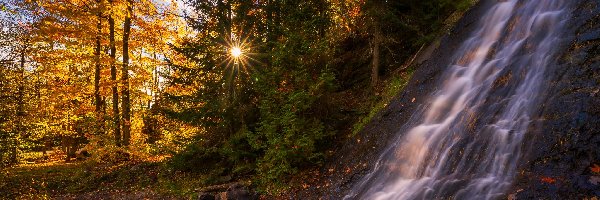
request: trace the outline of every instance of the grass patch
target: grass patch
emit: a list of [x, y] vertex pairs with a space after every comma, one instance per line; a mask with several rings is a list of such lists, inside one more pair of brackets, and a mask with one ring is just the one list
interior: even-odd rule
[[70, 163], [59, 162], [36, 164], [24, 164], [1, 170], [0, 177], [0, 199], [19, 199], [76, 198], [80, 199], [93, 198], [109, 198], [132, 195], [143, 199], [150, 198], [189, 198], [195, 195], [195, 190], [205, 185], [207, 177], [199, 174], [184, 173], [171, 170], [162, 162], [126, 162], [114, 164], [97, 163], [92, 161], [83, 161]]
[[379, 95], [375, 95], [371, 101], [372, 103], [367, 107], [360, 108], [363, 110], [368, 110], [368, 112], [361, 112], [367, 114], [361, 117], [358, 122], [354, 124], [352, 131], [352, 136], [354, 136], [364, 128], [372, 119], [390, 103], [392, 99], [400, 93], [408, 83], [414, 71], [412, 67], [404, 72], [397, 75], [391, 77], [384, 83], [385, 87]]
[[0, 175], [0, 197], [2, 199], [18, 199], [32, 197], [46, 197], [55, 191], [62, 190], [70, 190], [72, 185], [77, 184], [73, 180], [74, 174], [79, 174], [80, 169], [77, 165], [65, 163], [61, 165], [22, 165], [12, 168], [4, 169]]

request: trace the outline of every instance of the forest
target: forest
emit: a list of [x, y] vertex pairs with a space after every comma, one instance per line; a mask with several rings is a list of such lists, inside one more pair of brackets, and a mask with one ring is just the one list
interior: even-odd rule
[[300, 181], [310, 172], [325, 166], [343, 143], [357, 139], [357, 135], [410, 81], [414, 71], [419, 69], [420, 57], [439, 44], [440, 40], [477, 1], [473, 0], [132, 0], [1, 0], [0, 8], [0, 199], [119, 199], [179, 199], [196, 198], [200, 193], [233, 183], [248, 187], [262, 198], [285, 199], [287, 194], [307, 186]]

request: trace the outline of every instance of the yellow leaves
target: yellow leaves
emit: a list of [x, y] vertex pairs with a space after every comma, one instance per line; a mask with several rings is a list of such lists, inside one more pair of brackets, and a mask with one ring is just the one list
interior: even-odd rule
[[[98, 59], [101, 65], [99, 87], [101, 97], [106, 98], [107, 108], [111, 106], [111, 87], [114, 83], [110, 78], [110, 65], [114, 61], [119, 70], [122, 57], [123, 20], [126, 14], [126, 0], [113, 0], [112, 4], [105, 0], [25, 0], [23, 8], [33, 13], [31, 18], [21, 23], [21, 29], [29, 28], [31, 37], [29, 41], [36, 49], [28, 57], [40, 70], [36, 72], [36, 80], [40, 82], [40, 101], [44, 102], [37, 111], [44, 119], [39, 123], [55, 132], [67, 132], [72, 128], [60, 126], [94, 115], [93, 105], [95, 66]], [[160, 1], [142, 0], [134, 1], [134, 8], [131, 41], [129, 45], [130, 64], [129, 71], [132, 75], [127, 84], [132, 92], [133, 109], [142, 109], [140, 105], [146, 105], [153, 99], [151, 95], [156, 95], [161, 88], [151, 84], [160, 85], [152, 69], [165, 66], [164, 59], [173, 54], [168, 46], [168, 41], [177, 41], [188, 34], [180, 29], [185, 26], [185, 20], [172, 14], [178, 12], [176, 1], [169, 3]], [[115, 21], [116, 62], [108, 54], [109, 38], [108, 15], [112, 15]], [[135, 128], [131, 132], [137, 134], [143, 125], [142, 120], [134, 115], [130, 125]], [[96, 40], [99, 35], [101, 51], [99, 60], [95, 53]], [[186, 62], [183, 58], [168, 58], [177, 62]], [[197, 133], [186, 129], [183, 133], [191, 135]], [[118, 86], [124, 86], [125, 82], [117, 79]], [[95, 27], [101, 22], [100, 31]], [[122, 77], [118, 69], [117, 78]], [[145, 92], [147, 88], [154, 91]], [[6, 9], [2, 5], [0, 9]]]

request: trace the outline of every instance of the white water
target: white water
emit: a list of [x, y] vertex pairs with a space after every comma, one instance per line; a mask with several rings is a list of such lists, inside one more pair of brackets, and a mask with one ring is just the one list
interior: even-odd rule
[[[385, 150], [371, 173], [367, 174], [344, 199], [428, 199], [441, 198], [464, 199], [494, 199], [502, 197], [511, 184], [516, 172], [517, 163], [520, 159], [524, 136], [529, 126], [535, 111], [538, 106], [536, 100], [544, 91], [543, 81], [546, 68], [555, 58], [555, 48], [561, 39], [560, 33], [568, 14], [569, 0], [515, 0], [501, 1], [493, 0], [494, 4], [485, 15], [481, 17], [478, 27], [471, 35], [455, 52], [454, 59], [442, 77], [440, 89], [431, 94], [427, 104], [412, 115], [413, 126], [400, 133], [397, 141]], [[496, 88], [494, 82], [503, 89], [500, 96], [490, 97]], [[489, 116], [485, 119], [474, 119], [478, 116]]]

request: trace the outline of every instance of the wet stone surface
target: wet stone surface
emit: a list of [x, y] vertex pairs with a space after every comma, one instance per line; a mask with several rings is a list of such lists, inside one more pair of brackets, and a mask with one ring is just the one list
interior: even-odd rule
[[577, 7], [571, 19], [571, 29], [576, 31], [569, 48], [560, 57], [555, 71], [550, 76], [548, 95], [543, 105], [539, 127], [535, 127], [530, 131], [531, 139], [528, 144], [531, 148], [528, 155], [523, 159], [520, 173], [514, 183], [513, 189], [508, 193], [519, 199], [580, 199], [600, 196], [600, 185], [594, 181], [599, 173], [592, 171], [594, 164], [600, 164], [600, 2], [593, 0], [583, 0]]

